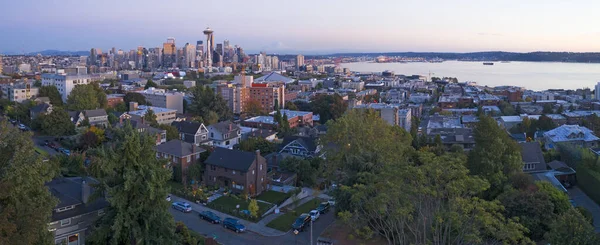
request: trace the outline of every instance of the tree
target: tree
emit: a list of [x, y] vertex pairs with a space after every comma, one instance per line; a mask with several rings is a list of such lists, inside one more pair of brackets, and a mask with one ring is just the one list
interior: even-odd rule
[[488, 197], [492, 198], [496, 196], [500, 193], [510, 177], [516, 173], [522, 172], [522, 160], [520, 152], [520, 147], [512, 140], [508, 136], [498, 125], [494, 119], [488, 116], [482, 116], [476, 124], [474, 130], [475, 146], [469, 154], [467, 165], [472, 174], [479, 176], [487, 180], [491, 186], [487, 192]]
[[549, 197], [546, 193], [533, 190], [512, 190], [502, 194], [498, 198], [505, 208], [505, 215], [508, 217], [518, 217], [521, 224], [523, 224], [529, 231], [528, 236], [534, 240], [539, 240], [543, 237], [544, 233], [548, 231], [548, 226], [556, 216], [554, 212], [554, 207]]
[[180, 245], [197, 245], [199, 241], [196, 240], [196, 239], [191, 233], [185, 224], [181, 222], [177, 222], [176, 224], [175, 233], [176, 237], [177, 235], [177, 244]]
[[545, 115], [541, 115], [539, 118], [539, 119], [536, 126], [541, 130], [548, 131], [553, 129], [557, 127], [556, 123], [553, 122], [552, 119]]
[[302, 100], [297, 100], [292, 103], [298, 108], [295, 110], [304, 111], [312, 111], [312, 108], [310, 103], [306, 101]]
[[337, 94], [332, 95], [317, 95], [311, 103], [310, 105], [314, 114], [320, 115], [320, 122], [323, 124], [332, 119], [336, 119], [342, 116], [345, 112], [347, 108], [347, 104], [346, 104], [341, 96]]
[[499, 109], [500, 109], [504, 116], [509, 116], [516, 115], [516, 112], [514, 108], [510, 103], [503, 101], [501, 101], [499, 105]]
[[143, 118], [144, 122], [149, 125], [153, 127], [158, 127], [157, 116], [153, 111], [151, 108], [148, 108]]
[[298, 174], [297, 175], [298, 186], [306, 186], [310, 187], [315, 186], [318, 175], [320, 171], [320, 164], [314, 167], [309, 160], [293, 157], [287, 157], [282, 160], [279, 166], [282, 170]]
[[50, 160], [54, 166], [59, 166], [60, 174], [65, 177], [80, 176], [86, 176], [86, 170], [84, 166], [85, 156], [80, 154], [73, 154], [69, 156], [64, 155], [60, 154], [52, 157]]
[[158, 88], [158, 85], [157, 84], [153, 82], [154, 81], [150, 79], [148, 80], [147, 81], [147, 82], [144, 88], [145, 89], [149, 89], [150, 87], [157, 88]]
[[80, 136], [81, 146], [83, 149], [87, 149], [95, 147], [102, 143], [105, 139], [105, 130], [94, 126], [90, 126], [87, 131]]
[[564, 108], [562, 104], [561, 104], [558, 109], [557, 108], [556, 114], [562, 114], [564, 112]]
[[570, 209], [561, 215], [550, 224], [550, 229], [545, 235], [545, 239], [551, 244], [588, 245], [598, 244], [600, 242], [594, 230], [593, 226], [588, 223], [583, 216], [575, 209]]
[[168, 210], [169, 204], [165, 198], [169, 192], [167, 182], [171, 176], [170, 170], [162, 167], [166, 164], [163, 159], [155, 158], [155, 140], [152, 135], [140, 134], [127, 123], [124, 128], [115, 131], [115, 144], [97, 151], [98, 170], [97, 175], [100, 183], [93, 187], [97, 188], [95, 195], [107, 194], [110, 205], [98, 221], [88, 241], [92, 244], [173, 244], [175, 240], [174, 227], [174, 221]]
[[258, 150], [260, 150], [261, 154], [265, 155], [276, 151], [277, 147], [274, 143], [270, 142], [263, 138], [259, 137], [251, 137], [247, 139], [242, 141], [241, 141], [239, 146], [240, 150], [245, 151], [252, 152]]
[[202, 180], [203, 175], [204, 171], [203, 162], [199, 160], [199, 161], [192, 165], [188, 167], [187, 178], [195, 183], [200, 183]]
[[160, 129], [166, 130], [166, 134], [168, 142], [169, 141], [175, 139], [179, 139], [179, 132], [176, 127], [166, 124], [165, 124], [158, 125], [159, 130]]
[[73, 89], [69, 95], [67, 99], [67, 107], [71, 110], [77, 111], [98, 109], [99, 108], [105, 108], [107, 103], [106, 100], [106, 95], [100, 87], [96, 88], [99, 84], [96, 83], [92, 84], [86, 84], [76, 85]]
[[250, 116], [250, 117], [257, 116], [265, 114], [264, 112], [261, 104], [260, 101], [253, 99], [251, 99], [247, 101], [244, 106], [244, 112]]
[[296, 105], [296, 104], [290, 101], [286, 101], [285, 104], [285, 109], [290, 110], [298, 111], [299, 109]]
[[55, 136], [59, 136], [72, 135], [75, 133], [75, 125], [71, 121], [68, 113], [59, 107], [55, 107], [51, 113], [39, 115], [35, 120], [39, 126], [41, 132], [47, 135]]
[[55, 86], [43, 86], [39, 89], [39, 93], [38, 97], [48, 97], [50, 101], [50, 103], [54, 106], [62, 106], [63, 104], [62, 96], [58, 90]]
[[126, 109], [130, 102], [137, 102], [139, 106], [140, 105], [147, 105], [146, 99], [145, 98], [142, 94], [134, 92], [130, 92], [125, 94], [124, 99]]
[[30, 133], [23, 133], [13, 127], [9, 127], [6, 121], [0, 120], [0, 244], [24, 244], [28, 245], [39, 244], [53, 244], [53, 236], [48, 230], [48, 225], [53, 210], [58, 203], [44, 184], [52, 180], [57, 172], [56, 165], [45, 163], [39, 155], [35, 153]]
[[219, 115], [215, 112], [213, 111], [209, 111], [207, 115], [203, 118], [204, 120], [205, 125], [211, 125], [217, 123], [218, 123], [219, 119]]
[[203, 86], [197, 86], [191, 89], [192, 100], [189, 106], [188, 111], [193, 114], [202, 117], [205, 121], [211, 111], [215, 112], [218, 116], [220, 121], [228, 120], [232, 118], [232, 114], [231, 109], [227, 106], [227, 102], [224, 100], [220, 94], [215, 94], [211, 88]]
[[548, 103], [547, 103], [545, 104], [544, 104], [543, 108], [543, 112], [541, 113], [546, 114], [550, 114], [554, 113], [554, 111], [552, 105]]
[[540, 192], [545, 193], [549, 198], [554, 207], [554, 214], [560, 214], [564, 213], [573, 207], [569, 201], [569, 196], [564, 192], [559, 190], [555, 187], [549, 182], [543, 181], [539, 181], [535, 183], [539, 193]]
[[254, 218], [258, 217], [258, 215], [259, 207], [257, 202], [256, 199], [251, 199], [248, 206], [248, 210], [250, 213], [251, 217], [255, 217]]

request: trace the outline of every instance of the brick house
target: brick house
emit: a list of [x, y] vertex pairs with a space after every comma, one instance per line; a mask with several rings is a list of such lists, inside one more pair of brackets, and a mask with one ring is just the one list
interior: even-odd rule
[[175, 167], [175, 171], [181, 171], [181, 179], [183, 183], [187, 183], [186, 178], [187, 169], [193, 164], [197, 163], [201, 153], [206, 151], [205, 150], [193, 144], [179, 140], [172, 140], [162, 144], [156, 146], [156, 157], [168, 159], [168, 163], [165, 167], [172, 169]]
[[258, 195], [267, 189], [267, 166], [266, 159], [260, 155], [260, 151], [252, 152], [248, 152], [217, 147], [205, 162], [204, 184], [208, 186], [213, 186], [228, 187], [235, 192], [240, 193], [247, 193], [253, 196]]

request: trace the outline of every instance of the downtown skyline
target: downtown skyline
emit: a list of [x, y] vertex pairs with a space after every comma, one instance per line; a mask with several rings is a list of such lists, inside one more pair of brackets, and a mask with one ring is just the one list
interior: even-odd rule
[[419, 3], [383, 0], [376, 5], [368, 5], [361, 1], [306, 1], [301, 4], [284, 4], [269, 0], [260, 2], [232, 1], [226, 5], [216, 1], [193, 2], [180, 0], [171, 2], [130, 0], [120, 1], [89, 2], [82, 6], [78, 1], [62, 0], [52, 2], [26, 0], [3, 3], [10, 10], [0, 18], [0, 29], [5, 35], [0, 36], [0, 53], [25, 53], [51, 49], [70, 51], [83, 51], [95, 47], [103, 49], [119, 47], [125, 50], [140, 46], [151, 47], [161, 43], [166, 37], [175, 37], [179, 43], [193, 43], [204, 38], [202, 32], [207, 26], [215, 30], [215, 43], [227, 39], [245, 47], [250, 52], [322, 54], [342, 52], [466, 52], [500, 50], [516, 52], [547, 51], [600, 52], [600, 32], [593, 24], [596, 18], [593, 10], [600, 7], [600, 2], [586, 1], [586, 8], [573, 4], [556, 1], [532, 2], [509, 1], [482, 3], [474, 1], [449, 2], [434, 0]]

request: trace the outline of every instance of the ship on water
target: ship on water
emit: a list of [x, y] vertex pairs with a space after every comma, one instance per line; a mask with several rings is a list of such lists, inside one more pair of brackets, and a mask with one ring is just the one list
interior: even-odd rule
[[494, 63], [492, 62], [484, 62], [483, 65], [494, 65]]

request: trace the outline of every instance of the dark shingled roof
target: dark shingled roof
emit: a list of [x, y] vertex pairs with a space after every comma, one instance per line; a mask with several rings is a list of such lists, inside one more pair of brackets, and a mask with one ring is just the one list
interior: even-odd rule
[[[102, 209], [108, 206], [110, 204], [103, 198], [99, 198], [92, 202], [88, 202], [87, 204], [83, 204], [82, 195], [82, 184], [83, 178], [79, 177], [74, 177], [70, 178], [61, 178], [52, 180], [46, 184], [53, 196], [59, 200], [59, 202], [55, 209], [76, 205], [74, 209], [61, 212], [53, 212], [52, 217], [52, 221], [56, 221], [88, 213]], [[88, 184], [97, 183], [97, 181], [88, 177], [87, 180]], [[90, 198], [93, 193], [94, 189], [90, 187]]]
[[[240, 130], [240, 128], [237, 124], [233, 123], [230, 121], [225, 121], [210, 125], [210, 126], [214, 128], [218, 131], [224, 134], [231, 134], [231, 132], [235, 132], [239, 130]], [[230, 127], [231, 125], [231, 129], [230, 131]]]
[[546, 170], [546, 164], [541, 148], [540, 144], [537, 142], [524, 142], [526, 143], [521, 143], [519, 144], [521, 148], [522, 161], [525, 163], [536, 163], [536, 165], [535, 170], [531, 170], [534, 171], [542, 171]]
[[316, 150], [317, 146], [316, 138], [311, 137], [295, 136], [288, 136], [290, 137], [285, 137], [283, 142], [281, 145], [282, 148], [286, 146], [292, 142], [295, 141], [297, 142], [304, 147], [309, 151], [313, 152]]
[[206, 164], [213, 165], [229, 169], [242, 171], [247, 172], [250, 167], [256, 158], [256, 152], [248, 152], [217, 147], [210, 155], [205, 162]]
[[30, 111], [32, 111], [34, 113], [46, 112], [50, 105], [46, 103], [42, 103], [42, 104], [37, 105], [31, 108], [30, 107]]
[[[156, 146], [156, 151], [159, 152], [179, 157], [183, 157], [185, 156], [192, 155], [193, 153], [200, 153], [205, 151], [204, 149], [197, 147], [195, 147], [191, 144], [180, 140], [174, 139], [163, 144]], [[197, 150], [194, 152], [194, 148]]]
[[84, 113], [86, 117], [96, 117], [107, 116], [106, 111], [103, 109], [98, 109], [94, 110], [85, 110]]
[[202, 125], [201, 123], [196, 122], [192, 122], [180, 121], [182, 122], [173, 121], [171, 125], [178, 129], [179, 132], [182, 133], [195, 135], [199, 130]]

